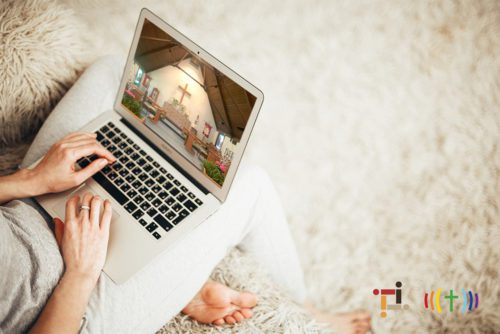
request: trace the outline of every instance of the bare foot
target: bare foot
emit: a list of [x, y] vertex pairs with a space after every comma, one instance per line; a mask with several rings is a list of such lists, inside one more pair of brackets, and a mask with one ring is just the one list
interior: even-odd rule
[[322, 312], [318, 310], [311, 305], [306, 303], [306, 307], [310, 312], [318, 321], [328, 323], [332, 325], [335, 330], [339, 333], [346, 334], [362, 334], [366, 333], [370, 330], [371, 326], [370, 321], [371, 321], [371, 317], [369, 313], [361, 310], [343, 313], [329, 314], [331, 313]]
[[197, 295], [193, 299], [181, 312], [202, 323], [220, 325], [226, 324], [234, 324], [243, 320], [251, 317], [252, 313], [251, 309], [257, 304], [257, 298], [253, 293], [235, 291], [224, 285], [210, 280], [208, 280]]

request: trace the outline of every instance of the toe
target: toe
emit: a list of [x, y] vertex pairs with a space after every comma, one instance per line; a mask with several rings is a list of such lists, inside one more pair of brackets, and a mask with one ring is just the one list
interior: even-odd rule
[[358, 320], [363, 320], [370, 319], [371, 317], [370, 313], [364, 310], [357, 310], [352, 312], [353, 317]]
[[359, 324], [354, 328], [356, 328], [356, 332], [358, 333], [362, 333], [363, 334], [368, 332], [366, 331], [368, 331], [370, 327], [364, 324]]
[[359, 324], [368, 324], [372, 321], [371, 320], [370, 318], [353, 318], [350, 320], [354, 323]]
[[241, 293], [237, 293], [237, 294], [234, 299], [233, 297], [232, 303], [240, 307], [249, 308], [250, 308], [254, 307], [257, 303], [257, 296], [252, 293], [247, 292], [243, 292]]
[[247, 319], [252, 317], [253, 313], [250, 309], [245, 308], [240, 310], [241, 314]]
[[237, 322], [240, 322], [244, 320], [245, 318], [240, 311], [237, 311], [233, 313], [232, 316]]
[[362, 320], [364, 321], [359, 321], [355, 323], [358, 329], [360, 329], [362, 333], [365, 333], [369, 331], [371, 327], [371, 323], [370, 320]]
[[224, 319], [226, 323], [230, 324], [231, 325], [236, 323], [236, 321], [234, 317], [230, 316], [226, 316]]
[[220, 318], [222, 319], [218, 319], [213, 322], [214, 325], [220, 326], [224, 324], [225, 324], [225, 323], [224, 319]]

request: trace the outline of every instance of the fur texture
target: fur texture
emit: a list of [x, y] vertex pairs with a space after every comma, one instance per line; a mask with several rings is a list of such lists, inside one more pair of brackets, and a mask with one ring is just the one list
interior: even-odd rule
[[[87, 25], [81, 32], [92, 52], [88, 61], [111, 51], [123, 55], [127, 53], [140, 8], [146, 5], [265, 91], [266, 99], [245, 158], [263, 165], [271, 174], [282, 196], [303, 263], [310, 295], [316, 305], [332, 312], [365, 307], [373, 312], [374, 331], [379, 333], [463, 332], [480, 333], [497, 332], [500, 327], [500, 290], [498, 282], [500, 257], [500, 112], [500, 4], [495, 0], [429, 1], [296, 1], [272, 2], [261, 0], [238, 2], [227, 0], [211, 3], [200, 1], [149, 1], [145, 4], [134, 1], [67, 1], [76, 10]], [[423, 308], [423, 293], [437, 288], [458, 290], [464, 288], [477, 292], [481, 298], [479, 309], [468, 314], [431, 312]], [[306, 329], [304, 318], [292, 316], [286, 297], [271, 300], [272, 306], [250, 323], [238, 326], [237, 331], [280, 332], [284, 328], [270, 328], [262, 319], [281, 319], [301, 330]], [[391, 288], [397, 280], [403, 281], [403, 302], [410, 305], [410, 311], [389, 314], [387, 319], [378, 318], [379, 299], [372, 295], [373, 288]], [[250, 289], [266, 292], [268, 281], [249, 275], [257, 269], [243, 264], [234, 274], [242, 276]], [[172, 332], [188, 328], [200, 332], [187, 319], [177, 317], [162, 330]], [[232, 263], [222, 270], [232, 285], [237, 284], [229, 270]]]
[[[5, 0], [0, 3], [0, 72], [2, 76], [0, 83], [0, 149], [14, 146], [31, 139], [55, 104], [67, 90], [77, 77], [77, 72], [83, 68], [84, 49], [79, 36], [80, 28], [72, 11], [52, 0], [31, 0], [25, 1]], [[17, 155], [9, 155], [9, 160]], [[7, 163], [2, 158], [2, 165]]]

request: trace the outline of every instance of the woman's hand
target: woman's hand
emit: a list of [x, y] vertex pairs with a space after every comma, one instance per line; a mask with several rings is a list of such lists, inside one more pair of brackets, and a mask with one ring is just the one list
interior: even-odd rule
[[[92, 133], [80, 133], [72, 133], [53, 145], [38, 165], [32, 169], [22, 169], [15, 173], [10, 175], [0, 177], [0, 204], [14, 199], [32, 197], [47, 193], [65, 191], [82, 183], [109, 163], [113, 163], [116, 159], [113, 155], [99, 144], [96, 140], [96, 135]], [[75, 163], [82, 157], [94, 154], [100, 157], [80, 171], [75, 168]]]
[[94, 196], [87, 192], [80, 201], [79, 195], [73, 197], [66, 203], [66, 222], [64, 223], [58, 218], [54, 218], [56, 239], [60, 247], [65, 265], [65, 275], [76, 277], [83, 279], [88, 279], [91, 284], [91, 289], [95, 286], [105, 262], [109, 237], [110, 224], [112, 215], [112, 209], [109, 201], [104, 201], [98, 196]]
[[[85, 194], [82, 200], [77, 196], [70, 199], [66, 205], [66, 224], [57, 218], [54, 220], [56, 229], [56, 239], [61, 249], [66, 268], [63, 276], [53, 292], [36, 322], [31, 329], [29, 333], [77, 333], [88, 302], [105, 262], [112, 211], [110, 203], [90, 194]], [[102, 210], [102, 218], [99, 217]]]
[[[53, 145], [49, 150], [42, 160], [32, 171], [32, 180], [33, 184], [36, 188], [35, 193], [40, 194], [64, 191], [76, 186], [82, 183], [101, 169], [108, 164], [113, 162], [117, 159], [96, 141], [96, 135], [93, 133], [87, 133], [77, 132], [68, 135]], [[100, 157], [94, 161], [85, 168], [81, 170], [76, 170], [75, 165], [78, 159], [95, 154]]]

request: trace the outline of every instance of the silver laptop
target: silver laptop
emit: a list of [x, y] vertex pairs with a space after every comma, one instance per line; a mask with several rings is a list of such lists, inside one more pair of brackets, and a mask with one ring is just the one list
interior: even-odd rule
[[[40, 196], [36, 200], [52, 216], [64, 217], [66, 200], [74, 194], [94, 193], [111, 200], [113, 207], [113, 217], [107, 258], [103, 271], [117, 284], [123, 283], [147, 264], [156, 256], [191, 231], [216, 211], [226, 199], [263, 100], [262, 92], [189, 39], [148, 10], [142, 9], [113, 109], [105, 113], [84, 127], [82, 131], [95, 132], [100, 143], [117, 157], [117, 162], [106, 167], [78, 188], [63, 193]], [[77, 161], [82, 169], [98, 157], [90, 156]]]

